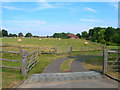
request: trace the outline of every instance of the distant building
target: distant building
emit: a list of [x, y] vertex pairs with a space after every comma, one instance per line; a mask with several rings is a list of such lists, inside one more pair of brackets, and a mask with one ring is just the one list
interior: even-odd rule
[[71, 39], [81, 39], [79, 37], [73, 34], [68, 34], [68, 37]]

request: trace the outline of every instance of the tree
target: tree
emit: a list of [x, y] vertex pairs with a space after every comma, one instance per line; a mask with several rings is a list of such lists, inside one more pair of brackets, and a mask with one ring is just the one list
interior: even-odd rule
[[66, 33], [62, 32], [63, 33], [55, 33], [53, 34], [53, 38], [61, 38], [65, 39], [68, 38], [68, 34], [70, 33]]
[[12, 37], [12, 36], [11, 32], [8, 36], [8, 37]]
[[24, 36], [27, 37], [32, 37], [32, 34], [30, 33], [28, 33]]
[[112, 42], [113, 37], [115, 33], [115, 29], [111, 27], [108, 27], [105, 32], [105, 40], [109, 42]]
[[3, 29], [2, 30], [2, 37], [7, 37], [8, 35], [8, 34], [7, 30]]
[[94, 34], [94, 29], [90, 29], [89, 32], [89, 36], [93, 36]]
[[106, 36], [104, 36], [105, 30], [106, 29], [101, 29], [98, 33], [98, 43], [106, 44], [105, 43], [104, 37]]
[[18, 37], [22, 37], [24, 35], [20, 32], [18, 35]]
[[80, 39], [81, 37], [80, 33], [77, 33], [76, 36], [78, 36]]
[[88, 38], [88, 34], [87, 31], [83, 31], [82, 33], [82, 37], [86, 39]]
[[12, 37], [17, 37], [17, 35], [16, 34], [12, 34]]

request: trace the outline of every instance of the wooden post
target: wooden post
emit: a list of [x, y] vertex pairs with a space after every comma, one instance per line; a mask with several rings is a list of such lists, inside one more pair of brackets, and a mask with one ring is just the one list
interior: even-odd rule
[[37, 63], [39, 58], [38, 55], [40, 55], [39, 52], [39, 48], [38, 47], [37, 58]]
[[40, 48], [38, 46], [38, 55], [40, 55]]
[[19, 47], [20, 56], [21, 62], [21, 66], [20, 73], [22, 69], [22, 49], [23, 48]]
[[107, 71], [107, 64], [108, 54], [107, 49], [108, 48], [104, 47], [103, 52], [103, 73], [104, 75]]
[[54, 49], [55, 49], [55, 54], [57, 54], [57, 50], [56, 45]]
[[26, 54], [26, 50], [22, 50], [22, 67], [21, 71], [22, 69], [22, 74], [24, 77], [25, 79], [27, 76], [27, 59]]
[[72, 54], [72, 44], [70, 47], [70, 54]]

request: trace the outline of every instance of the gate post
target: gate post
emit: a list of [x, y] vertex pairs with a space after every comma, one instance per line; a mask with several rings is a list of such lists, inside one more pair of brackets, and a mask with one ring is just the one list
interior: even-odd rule
[[25, 79], [27, 76], [27, 61], [26, 54], [26, 50], [22, 50], [22, 69], [21, 67], [22, 74], [24, 77]]
[[107, 66], [108, 54], [107, 49], [108, 48], [104, 47], [103, 52], [103, 73], [104, 75], [107, 71]]

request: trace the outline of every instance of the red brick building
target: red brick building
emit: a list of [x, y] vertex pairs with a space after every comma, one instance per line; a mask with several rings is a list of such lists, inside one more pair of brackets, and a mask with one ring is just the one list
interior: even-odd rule
[[69, 37], [72, 39], [81, 39], [79, 37], [73, 34], [68, 34], [68, 38]]

